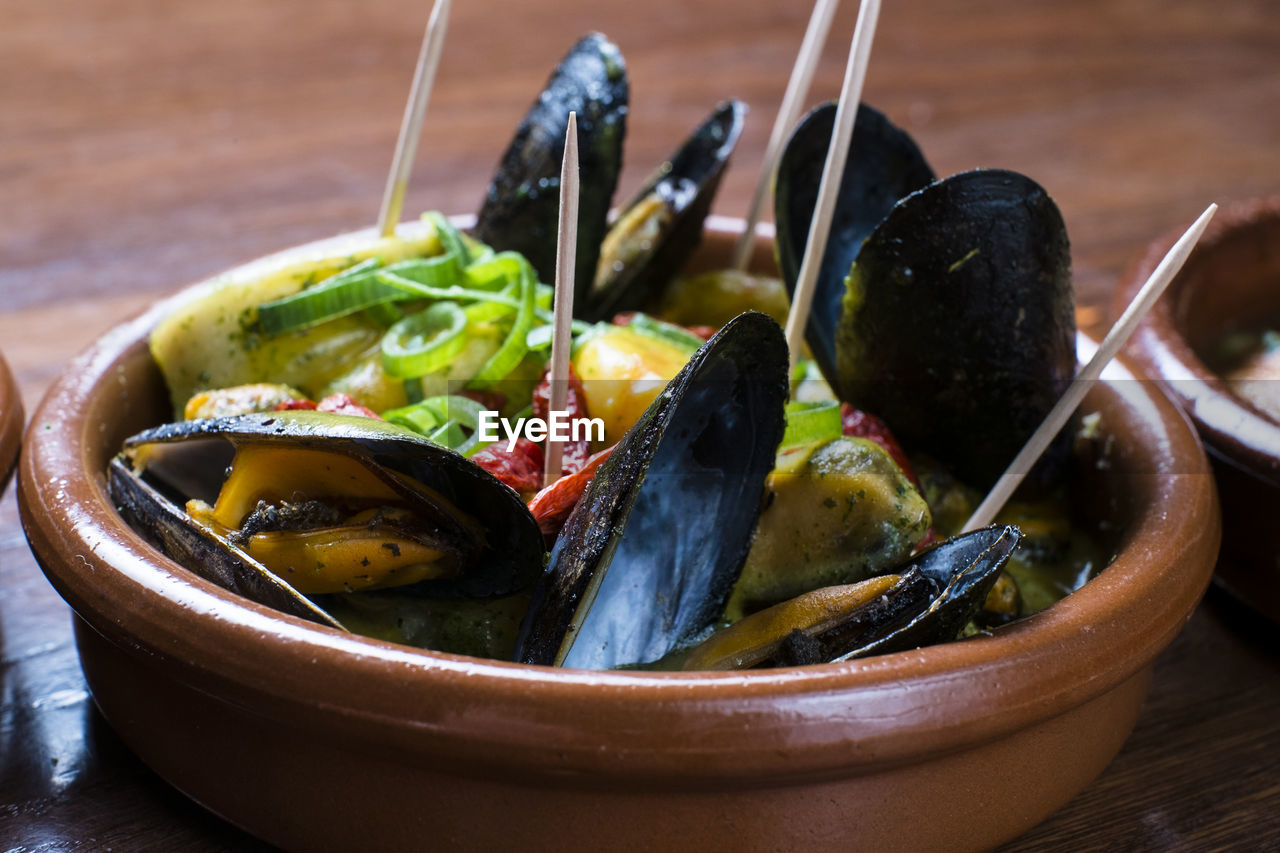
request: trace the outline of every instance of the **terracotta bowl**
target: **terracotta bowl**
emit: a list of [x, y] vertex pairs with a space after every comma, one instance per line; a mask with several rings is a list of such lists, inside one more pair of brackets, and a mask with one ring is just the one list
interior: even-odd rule
[[[1127, 354], [1140, 371], [1164, 385], [1192, 418], [1204, 442], [1218, 484], [1223, 514], [1224, 540], [1216, 580], [1234, 596], [1280, 623], [1280, 531], [1273, 522], [1280, 511], [1280, 424], [1231, 391], [1225, 381], [1206, 365], [1205, 357], [1225, 332], [1252, 328], [1252, 324], [1280, 317], [1280, 196], [1224, 208], [1215, 217], [1193, 254], [1129, 343]], [[1153, 242], [1129, 268], [1114, 298], [1116, 312], [1126, 305], [1179, 235], [1172, 232]]]
[[24, 421], [24, 412], [18, 388], [10, 370], [4, 359], [0, 356], [0, 494], [4, 491], [17, 461]]
[[[656, 674], [552, 670], [420, 651], [323, 629], [239, 599], [167, 561], [121, 522], [105, 493], [103, 470], [124, 436], [168, 414], [160, 378], [148, 355], [145, 335], [169, 306], [163, 304], [107, 335], [70, 365], [36, 412], [22, 468], [21, 510], [33, 550], [49, 578], [73, 609], [81, 662], [97, 705], [122, 738], [159, 774], [195, 800], [257, 836], [290, 849], [635, 849], [983, 850], [1018, 835], [1051, 814], [1103, 770], [1132, 729], [1149, 686], [1154, 658], [1181, 629], [1207, 586], [1218, 545], [1219, 521], [1213, 483], [1195, 433], [1176, 406], [1137, 383], [1096, 387], [1087, 402], [1114, 440], [1104, 466], [1089, 465], [1082, 493], [1117, 533], [1117, 559], [1094, 580], [1046, 612], [981, 638], [849, 663], [738, 674]], [[715, 221], [699, 258], [702, 266], [727, 265], [736, 226]], [[755, 263], [770, 267], [771, 239], [761, 236]], [[332, 250], [330, 240], [300, 251]]]

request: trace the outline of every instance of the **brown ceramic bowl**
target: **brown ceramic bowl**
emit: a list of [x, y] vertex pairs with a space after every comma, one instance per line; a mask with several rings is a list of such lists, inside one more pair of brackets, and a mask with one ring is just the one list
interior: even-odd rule
[[[166, 560], [121, 522], [105, 493], [103, 471], [123, 436], [168, 414], [160, 378], [147, 353], [146, 333], [168, 307], [164, 304], [110, 333], [70, 365], [36, 412], [22, 468], [21, 509], [31, 545], [48, 577], [76, 612], [76, 639], [95, 702], [122, 738], [158, 773], [194, 799], [257, 836], [291, 849], [637, 849], [982, 850], [1017, 836], [1066, 802], [1106, 766], [1131, 731], [1148, 688], [1154, 659], [1184, 625], [1208, 583], [1218, 545], [1219, 521], [1212, 480], [1195, 434], [1176, 406], [1137, 383], [1096, 387], [1087, 402], [1114, 440], [1108, 460], [1083, 487], [1088, 504], [1119, 530], [1117, 559], [1093, 581], [1044, 613], [980, 638], [844, 664], [735, 674], [564, 671], [431, 653], [339, 633], [275, 613], [222, 591]], [[702, 266], [727, 264], [735, 229], [717, 221], [701, 254]], [[770, 265], [771, 241], [762, 237], [755, 259], [762, 269]]]
[[4, 491], [17, 461], [24, 420], [24, 412], [18, 388], [7, 364], [0, 356], [0, 494]]
[[[1280, 531], [1273, 522], [1280, 511], [1280, 424], [1231, 391], [1225, 381], [1206, 365], [1205, 357], [1225, 332], [1251, 328], [1253, 324], [1280, 317], [1280, 196], [1226, 207], [1218, 213], [1162, 300], [1156, 304], [1127, 347], [1127, 354], [1143, 374], [1161, 381], [1192, 418], [1204, 442], [1218, 483], [1223, 515], [1224, 540], [1215, 580], [1240, 600], [1280, 623]], [[1114, 307], [1117, 312], [1130, 300], [1180, 234], [1172, 232], [1153, 242], [1129, 269], [1116, 293]]]

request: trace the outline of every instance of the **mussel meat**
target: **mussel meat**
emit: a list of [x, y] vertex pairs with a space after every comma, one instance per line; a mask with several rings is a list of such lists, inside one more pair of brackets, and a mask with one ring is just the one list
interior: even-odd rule
[[[544, 549], [537, 524], [517, 494], [470, 461], [407, 430], [373, 419], [303, 411], [295, 411], [173, 423], [129, 437], [111, 469], [111, 492], [127, 518], [185, 566], [197, 552], [196, 570], [212, 572], [214, 579], [266, 570], [302, 593], [312, 594], [392, 587], [426, 597], [496, 597], [527, 588], [542, 568]], [[273, 606], [251, 590], [262, 584], [252, 577], [230, 587]], [[186, 503], [187, 514], [166, 502], [169, 498]]]
[[583, 314], [589, 320], [608, 319], [618, 312], [642, 309], [651, 302], [683, 266], [700, 241], [703, 225], [722, 176], [743, 127], [746, 108], [741, 102], [730, 100], [719, 105], [670, 159], [662, 163], [611, 227], [602, 246], [596, 279]]

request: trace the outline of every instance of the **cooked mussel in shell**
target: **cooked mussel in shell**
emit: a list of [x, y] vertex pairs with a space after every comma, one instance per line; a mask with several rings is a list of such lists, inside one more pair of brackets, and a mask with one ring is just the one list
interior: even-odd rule
[[629, 93], [626, 67], [620, 50], [602, 34], [592, 33], [579, 40], [562, 60], [518, 128], [490, 184], [473, 232], [476, 238], [498, 250], [519, 251], [535, 268], [541, 281], [553, 281], [555, 270], [560, 179], [567, 119], [571, 110], [577, 114], [580, 171], [585, 177], [580, 186], [575, 285], [575, 305], [585, 306], [595, 272], [611, 203], [621, 169]]
[[[842, 400], [884, 418], [905, 445], [936, 458], [968, 484], [982, 490], [991, 486], [1067, 387], [1075, 373], [1075, 326], [1069, 245], [1061, 213], [1043, 188], [1029, 178], [1006, 170], [974, 170], [943, 179], [899, 201], [864, 242], [848, 275], [837, 333], [835, 389]], [[1047, 479], [1068, 451], [1065, 432], [1039, 469]]]
[[[828, 243], [822, 259], [805, 338], [822, 374], [830, 381], [836, 374], [835, 339], [845, 278], [863, 242], [900, 199], [934, 181], [934, 174], [914, 140], [876, 109], [864, 103], [859, 106], [834, 211]], [[779, 267], [789, 293], [795, 291], [835, 121], [836, 105], [830, 102], [814, 109], [794, 128], [779, 163], [774, 200]]]
[[695, 354], [602, 464], [556, 542], [547, 569], [536, 586], [517, 649], [517, 660], [528, 663], [602, 669], [655, 662], [711, 625], [720, 615], [744, 561], [759, 510], [765, 481], [783, 432], [783, 408], [787, 392], [787, 349], [780, 327], [764, 314], [745, 313], [729, 323]]
[[677, 274], [700, 242], [705, 219], [744, 124], [746, 106], [739, 101], [727, 101], [719, 105], [670, 159], [662, 163], [611, 227], [602, 245], [596, 279], [583, 315], [588, 319], [608, 319], [618, 312], [642, 309], [657, 298], [663, 287]]
[[749, 616], [715, 634], [694, 648], [684, 660], [683, 669], [729, 669], [800, 665], [833, 662], [904, 650], [953, 639], [978, 611], [1021, 538], [1021, 533], [1013, 526], [992, 526], [937, 544], [886, 574], [851, 585], [821, 588]]
[[[378, 420], [306, 411], [294, 411], [167, 424], [132, 436], [112, 466], [111, 493], [128, 518], [182, 563], [182, 550], [195, 550], [223, 567], [215, 573], [234, 574], [264, 568], [303, 594], [390, 588], [430, 597], [495, 597], [526, 588], [541, 569], [544, 551], [537, 524], [517, 494], [470, 461], [409, 431]], [[158, 510], [139, 497], [148, 491], [186, 505], [187, 513]], [[173, 539], [205, 543], [180, 546]]]

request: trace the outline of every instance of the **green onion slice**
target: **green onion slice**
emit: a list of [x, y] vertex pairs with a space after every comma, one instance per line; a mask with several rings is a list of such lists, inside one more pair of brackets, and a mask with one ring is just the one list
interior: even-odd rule
[[516, 285], [519, 291], [520, 305], [511, 329], [499, 348], [481, 368], [468, 384], [468, 388], [479, 389], [486, 388], [503, 379], [514, 370], [528, 351], [527, 338], [535, 317], [537, 275], [527, 260], [515, 253], [503, 253], [498, 256], [509, 255], [518, 261], [518, 280]]
[[839, 403], [834, 401], [817, 401], [815, 402], [793, 402], [786, 405], [786, 425], [784, 434], [779, 450], [785, 450], [800, 446], [831, 440], [842, 435], [842, 421]]
[[447, 395], [426, 398], [412, 405], [384, 412], [383, 416], [389, 421], [411, 429], [438, 443], [469, 456], [493, 442], [480, 442], [478, 431], [480, 414], [485, 410], [481, 404], [468, 398], [456, 395]]
[[466, 268], [472, 261], [471, 254], [461, 234], [444, 215], [436, 211], [424, 213], [423, 217], [434, 226], [446, 254], [452, 254], [458, 261], [460, 266]]
[[382, 339], [382, 354], [383, 366], [387, 373], [396, 378], [410, 378], [440, 371], [461, 353], [466, 343], [465, 330], [467, 317], [455, 302], [438, 302], [424, 310], [400, 320], [389, 329]]

